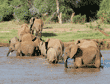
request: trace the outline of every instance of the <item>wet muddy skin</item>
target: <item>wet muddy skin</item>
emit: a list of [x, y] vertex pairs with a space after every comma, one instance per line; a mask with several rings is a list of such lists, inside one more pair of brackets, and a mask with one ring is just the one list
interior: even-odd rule
[[[16, 52], [14, 52], [10, 55], [7, 57], [6, 55], [8, 51], [8, 47], [0, 47], [0, 84], [72, 84], [70, 83], [79, 84], [108, 84], [110, 81], [110, 50], [105, 50], [101, 51], [101, 52], [105, 59], [104, 65], [101, 57], [101, 65], [104, 67], [99, 69], [95, 68], [82, 68], [74, 69], [70, 68], [66, 69], [64, 67], [64, 63], [53, 64], [49, 64], [46, 59], [42, 56], [38, 57], [16, 57]], [[71, 66], [73, 66], [74, 65], [70, 63], [74, 60], [67, 60], [69, 61], [68, 65]]]

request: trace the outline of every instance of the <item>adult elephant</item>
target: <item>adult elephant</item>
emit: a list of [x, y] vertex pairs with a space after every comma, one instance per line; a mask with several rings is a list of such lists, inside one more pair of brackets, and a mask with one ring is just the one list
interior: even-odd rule
[[19, 38], [20, 42], [23, 41], [21, 42], [26, 41], [32, 41], [36, 39], [37, 37], [36, 38], [33, 34], [27, 33], [23, 35], [22, 35], [20, 39]]
[[47, 61], [48, 59], [49, 63], [58, 63], [59, 59], [63, 58], [62, 57], [62, 56], [64, 49], [64, 45], [62, 41], [58, 39], [56, 39], [50, 38], [52, 39], [47, 39], [46, 42], [40, 42], [39, 47], [39, 49], [42, 51], [40, 52], [47, 56]]
[[44, 24], [42, 20], [37, 18], [38, 17], [32, 17], [30, 20], [30, 28], [31, 34], [34, 34], [34, 30], [35, 28], [36, 34], [35, 33], [36, 37], [38, 34], [38, 37], [40, 32], [40, 37], [42, 37], [41, 33], [42, 35], [42, 29]]
[[[16, 37], [12, 38], [9, 42], [10, 43], [9, 50], [7, 54], [7, 56], [8, 56], [10, 52], [17, 51], [16, 56], [24, 56], [25, 55], [30, 56], [34, 56], [35, 54], [35, 46], [33, 41], [29, 41], [19, 42], [17, 38], [18, 37]], [[14, 41], [14, 42], [13, 43], [13, 41]]]
[[21, 40], [23, 35], [26, 34], [30, 33], [30, 30], [27, 24], [22, 24], [20, 29], [18, 31], [18, 35], [20, 42]]
[[74, 66], [75, 68], [79, 67], [90, 66], [94, 66], [98, 68], [101, 66], [101, 56], [102, 56], [100, 51], [97, 45], [98, 45], [95, 41], [89, 40], [80, 40], [76, 41], [74, 45], [70, 45], [69, 47], [66, 47], [64, 55], [64, 58], [65, 68], [68, 68], [67, 63], [67, 59], [69, 58], [73, 59], [71, 58], [74, 58]]

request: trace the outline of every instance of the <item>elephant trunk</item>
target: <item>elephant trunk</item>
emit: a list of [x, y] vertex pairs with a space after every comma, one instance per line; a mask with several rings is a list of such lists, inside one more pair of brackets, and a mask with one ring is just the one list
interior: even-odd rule
[[7, 58], [8, 56], [12, 50], [10, 48], [7, 54]]
[[69, 57], [68, 56], [64, 56], [63, 60], [64, 58], [64, 62], [65, 68], [68, 68], [67, 64], [67, 60]]

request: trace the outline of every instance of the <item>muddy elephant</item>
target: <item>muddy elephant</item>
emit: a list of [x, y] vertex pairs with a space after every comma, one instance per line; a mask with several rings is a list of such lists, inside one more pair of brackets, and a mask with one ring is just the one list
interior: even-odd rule
[[30, 31], [30, 30], [27, 24], [22, 24], [20, 29], [18, 31], [18, 35], [20, 42], [21, 40], [23, 35], [31, 32]]
[[[8, 56], [10, 52], [17, 51], [16, 56], [24, 56], [25, 55], [30, 56], [34, 56], [35, 54], [35, 46], [33, 41], [28, 41], [20, 42], [17, 40], [16, 39], [15, 37], [13, 38], [9, 41], [10, 46], [9, 44], [9, 50], [7, 54], [7, 56]], [[12, 40], [15, 39], [15, 42], [13, 44]]]
[[[100, 48], [97, 41], [88, 39], [81, 39], [83, 40], [78, 40], [74, 43], [77, 44], [78, 44], [78, 46], [85, 48], [89, 47], [90, 46], [92, 46], [98, 48], [100, 51]], [[104, 63], [104, 58], [102, 54], [99, 55], [103, 58], [103, 65]], [[87, 44], [87, 45], [86, 46], [86, 44]], [[93, 45], [91, 45], [91, 44], [92, 44]]]
[[31, 34], [34, 34], [34, 28], [36, 32], [35, 35], [36, 37], [38, 34], [38, 37], [40, 32], [40, 37], [42, 37], [42, 29], [44, 24], [42, 20], [35, 17], [32, 17], [30, 20], [30, 28]]
[[88, 66], [92, 67], [91, 66], [99, 68], [101, 65], [101, 56], [102, 56], [100, 51], [98, 47], [96, 46], [98, 45], [95, 41], [87, 40], [78, 40], [80, 41], [76, 41], [74, 45], [70, 45], [69, 47], [66, 47], [64, 55], [64, 58], [65, 68], [68, 68], [67, 63], [67, 59], [69, 58], [73, 59], [71, 58], [74, 58], [74, 66], [75, 68]]
[[[46, 52], [48, 61], [51, 63], [58, 63], [59, 60], [62, 59], [62, 55], [64, 50], [64, 45], [62, 41], [58, 39], [50, 38], [52, 39], [47, 39], [45, 43], [41, 45], [46, 46], [42, 48], [44, 48], [44, 52]], [[53, 55], [52, 53], [53, 51]], [[41, 49], [41, 51], [42, 51], [42, 50]]]
[[32, 34], [28, 33], [27, 33], [23, 35], [22, 35], [20, 39], [20, 42], [23, 41], [21, 42], [26, 41], [32, 41], [37, 38]]

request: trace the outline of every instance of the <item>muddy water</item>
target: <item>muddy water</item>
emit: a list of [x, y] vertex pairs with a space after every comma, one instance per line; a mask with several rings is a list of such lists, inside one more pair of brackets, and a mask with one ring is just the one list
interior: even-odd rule
[[[101, 51], [103, 56], [105, 57], [105, 64], [102, 64], [103, 68], [98, 69], [96, 68], [84, 68], [74, 69], [68, 68], [70, 69], [64, 69], [64, 63], [60, 63], [55, 65], [49, 64], [42, 56], [40, 57], [30, 57], [32, 58], [26, 57], [15, 57], [16, 53], [14, 52], [8, 57], [6, 57], [6, 52], [7, 54], [8, 48], [6, 47], [0, 47], [0, 84], [34, 84], [68, 84], [74, 83], [75, 84], [100, 84], [109, 83], [110, 81], [110, 50], [102, 51]], [[101, 58], [101, 63], [103, 63], [103, 61]], [[69, 60], [70, 63], [73, 60]]]

